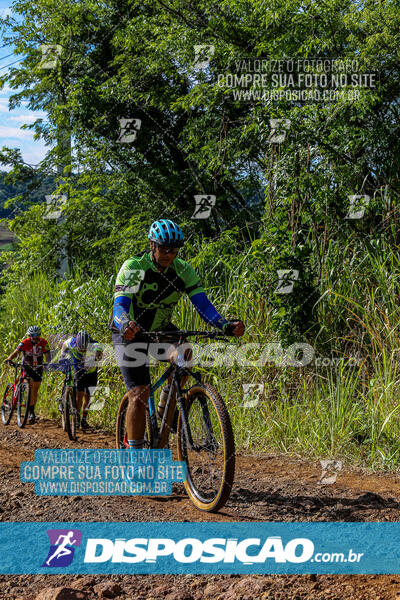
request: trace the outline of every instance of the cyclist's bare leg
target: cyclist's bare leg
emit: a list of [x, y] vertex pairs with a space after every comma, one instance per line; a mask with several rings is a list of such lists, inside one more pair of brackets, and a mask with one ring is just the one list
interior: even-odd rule
[[90, 394], [86, 393], [84, 393], [83, 400], [82, 410], [83, 412], [88, 408], [90, 401]]
[[142, 385], [140, 386], [135, 386], [128, 391], [128, 398], [129, 402], [126, 415], [126, 425], [128, 440], [133, 440], [138, 441], [144, 439], [145, 429], [145, 410], [150, 392], [150, 385]]
[[90, 394], [87, 392], [84, 393], [82, 408], [82, 420], [84, 425], [86, 424], [87, 426], [87, 421], [88, 409], [90, 402]]
[[40, 381], [36, 382], [37, 381], [30, 380], [30, 406], [33, 407], [35, 406], [37, 401], [38, 395], [38, 391], [40, 387], [41, 383]]
[[83, 398], [85, 394], [83, 391], [77, 391], [76, 398], [76, 406], [78, 413], [80, 413], [82, 405]]

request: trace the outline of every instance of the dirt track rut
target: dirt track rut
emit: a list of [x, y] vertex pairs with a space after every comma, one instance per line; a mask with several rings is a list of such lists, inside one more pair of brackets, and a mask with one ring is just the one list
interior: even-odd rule
[[[182, 485], [175, 485], [173, 495], [167, 498], [89, 497], [36, 497], [32, 485], [19, 482], [19, 466], [22, 461], [33, 460], [35, 448], [110, 448], [114, 446], [114, 438], [103, 432], [90, 431], [80, 435], [76, 443], [69, 442], [59, 426], [54, 421], [42, 420], [37, 424], [20, 431], [13, 425], [0, 428], [0, 520], [29, 521], [282, 521], [400, 521], [400, 476], [380, 475], [346, 469], [341, 470], [334, 485], [318, 485], [321, 472], [319, 461], [308, 461], [284, 455], [238, 455], [234, 490], [228, 503], [218, 514], [201, 513], [189, 502]], [[166, 598], [170, 600], [195, 600], [206, 597], [279, 599], [277, 598], [318, 598], [322, 600], [335, 600], [340, 598], [400, 600], [400, 576], [121, 576], [95, 576], [88, 578], [65, 576], [3, 576], [0, 585], [0, 598], [21, 598], [32, 600], [42, 588], [74, 585], [87, 598], [103, 598], [100, 583], [110, 587], [117, 598]]]

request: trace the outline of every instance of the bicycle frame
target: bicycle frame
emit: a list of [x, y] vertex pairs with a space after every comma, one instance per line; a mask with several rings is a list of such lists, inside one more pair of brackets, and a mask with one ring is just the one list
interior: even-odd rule
[[[8, 383], [5, 389], [1, 406], [1, 419], [3, 424], [7, 426], [10, 422], [15, 408], [17, 412], [17, 421], [18, 427], [24, 427], [26, 423], [29, 412], [30, 404], [30, 383], [31, 379], [26, 367], [23, 362], [18, 364], [9, 359], [8, 364], [13, 367], [14, 371], [13, 381]], [[26, 389], [26, 397], [25, 396]]]
[[62, 393], [62, 397], [64, 393], [66, 389], [66, 388], [70, 387], [72, 388], [73, 387], [72, 374], [72, 369], [69, 368], [69, 369], [65, 371], [65, 375], [63, 384]]
[[[166, 419], [174, 388], [176, 392], [175, 400], [180, 410], [184, 433], [188, 444], [191, 450], [198, 449], [194, 444], [189, 425], [180, 380], [182, 376], [191, 376], [199, 383], [201, 383], [201, 377], [198, 373], [172, 363], [154, 385], [151, 385], [148, 403], [153, 432], [155, 447], [157, 447], [160, 438], [166, 424]], [[156, 413], [154, 398], [154, 392], [169, 378], [172, 373], [173, 375], [167, 401], [165, 405], [163, 418], [160, 427], [158, 427]]]
[[[14, 368], [14, 380], [12, 384], [13, 394], [13, 403], [14, 407], [18, 398], [18, 393], [20, 385], [25, 378], [29, 384], [29, 377], [25, 371], [22, 363], [18, 364], [19, 363], [11, 363]], [[18, 375], [18, 371], [21, 367], [21, 373]]]
[[[170, 405], [173, 391], [176, 390], [176, 396], [174, 400], [178, 406], [184, 434], [187, 444], [191, 450], [201, 450], [201, 447], [194, 444], [189, 425], [188, 417], [183, 394], [184, 390], [181, 388], [180, 381], [181, 377], [193, 377], [197, 383], [201, 384], [201, 375], [183, 365], [187, 363], [179, 356], [177, 362], [172, 363], [155, 383], [150, 385], [150, 391], [148, 399], [148, 407], [151, 425], [153, 440], [153, 447], [158, 448], [160, 440], [163, 436], [167, 422], [167, 414], [170, 421], [167, 426], [171, 427], [175, 414], [176, 406], [174, 409], [174, 413], [171, 418], [170, 411]], [[144, 341], [169, 342], [178, 348], [182, 343], [190, 337], [213, 339], [221, 338], [226, 339], [226, 335], [218, 331], [213, 332], [184, 330], [185, 331], [167, 331], [149, 332], [141, 331], [140, 336], [140, 341]], [[172, 379], [167, 401], [164, 408], [164, 412], [160, 427], [158, 426], [155, 406], [154, 395], [155, 391], [164, 383], [169, 379], [172, 374]], [[209, 419], [205, 413], [205, 409], [203, 409], [204, 418], [209, 422]], [[169, 430], [168, 435], [163, 440], [163, 444], [169, 436]]]

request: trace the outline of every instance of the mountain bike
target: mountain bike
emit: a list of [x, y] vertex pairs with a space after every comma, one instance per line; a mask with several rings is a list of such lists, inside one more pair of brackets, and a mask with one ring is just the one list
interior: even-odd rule
[[[10, 360], [9, 363], [14, 369], [14, 379], [13, 383], [8, 383], [5, 390], [1, 407], [1, 419], [3, 424], [7, 426], [10, 422], [15, 408], [17, 412], [17, 421], [18, 427], [23, 428], [26, 424], [28, 417], [30, 402], [30, 378], [25, 369], [23, 363], [16, 363]], [[19, 368], [22, 371], [18, 374]]]
[[[145, 414], [146, 421], [145, 440], [145, 449], [167, 448], [170, 432], [177, 433], [177, 448], [178, 460], [185, 461], [187, 468], [187, 477], [184, 483], [185, 489], [190, 499], [199, 510], [210, 512], [219, 510], [229, 498], [233, 484], [235, 469], [235, 447], [233, 431], [228, 411], [217, 389], [208, 383], [202, 383], [200, 374], [188, 368], [184, 359], [178, 353], [178, 358], [151, 387]], [[227, 339], [222, 332], [183, 331], [140, 333], [140, 341], [172, 342], [178, 347], [191, 336], [200, 339]], [[125, 394], [120, 403], [116, 425], [116, 446], [120, 449], [127, 449], [128, 445], [125, 423], [128, 404], [128, 394]], [[154, 392], [171, 377], [172, 379], [160, 426], [158, 426], [155, 405]], [[180, 381], [183, 376], [194, 379], [195, 383], [191, 387], [182, 389]]]
[[65, 374], [61, 395], [61, 397], [56, 399], [59, 411], [61, 415], [62, 427], [64, 431], [66, 431], [70, 440], [75, 441], [77, 436], [78, 420], [78, 411], [76, 405], [76, 387], [73, 382], [72, 367], [71, 363], [66, 359], [64, 360], [60, 360], [59, 363], [50, 363], [46, 366], [46, 370], [53, 371], [59, 371]]

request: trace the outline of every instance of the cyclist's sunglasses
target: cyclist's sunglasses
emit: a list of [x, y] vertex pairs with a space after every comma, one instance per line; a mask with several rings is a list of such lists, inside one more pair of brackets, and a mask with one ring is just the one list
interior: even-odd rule
[[166, 254], [178, 254], [179, 250], [179, 248], [173, 248], [165, 246], [159, 245], [158, 244], [158, 248], [161, 253]]
[[32, 339], [38, 339], [39, 337], [39, 335], [37, 334], [31, 334], [29, 337]]

